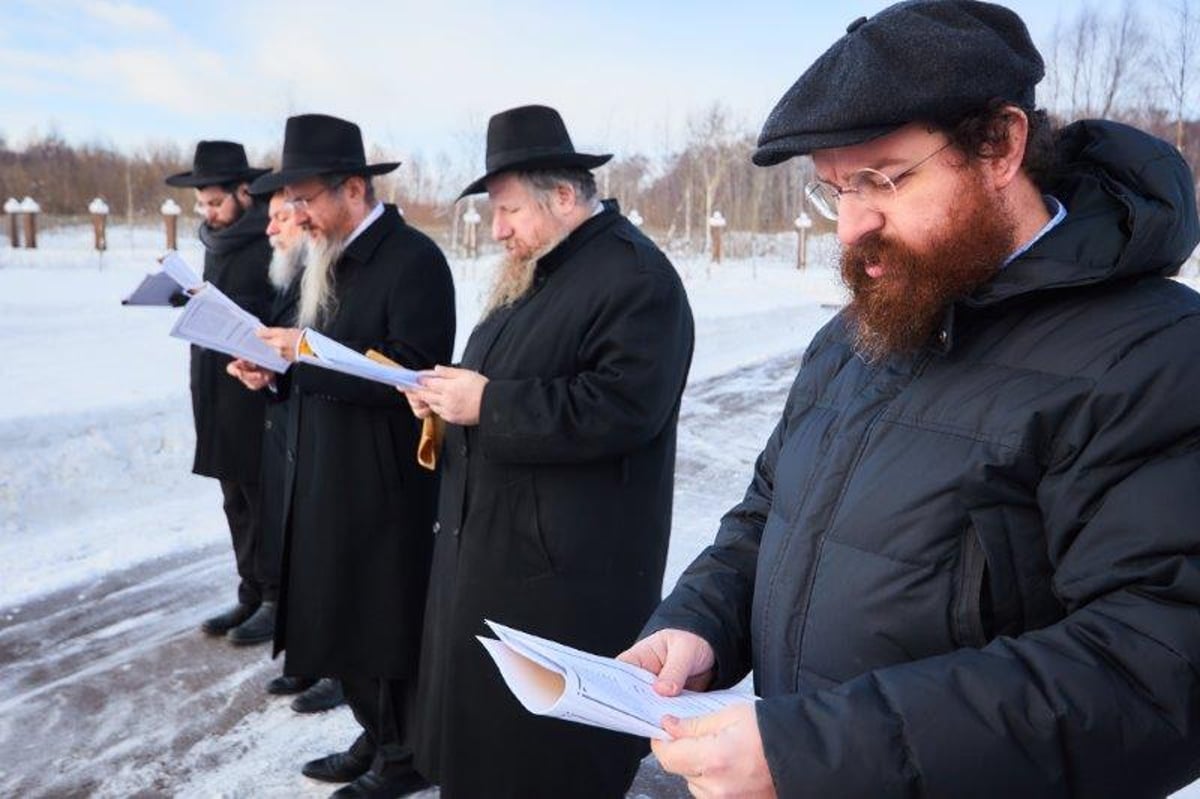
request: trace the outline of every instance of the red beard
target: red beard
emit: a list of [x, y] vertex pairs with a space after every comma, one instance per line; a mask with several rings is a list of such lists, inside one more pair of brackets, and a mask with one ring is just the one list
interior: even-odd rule
[[[855, 326], [855, 349], [869, 361], [878, 361], [890, 355], [912, 353], [926, 344], [949, 306], [992, 278], [1015, 247], [1014, 225], [996, 195], [987, 192], [976, 182], [968, 182], [961, 204], [953, 212], [945, 230], [922, 251], [874, 233], [843, 249], [841, 260], [841, 277], [853, 297], [847, 309]], [[886, 268], [882, 276], [871, 278], [866, 267], [877, 264]]]

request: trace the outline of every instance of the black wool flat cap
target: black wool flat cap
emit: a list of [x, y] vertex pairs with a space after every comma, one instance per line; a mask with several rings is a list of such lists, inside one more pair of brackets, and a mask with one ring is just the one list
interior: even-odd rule
[[910, 122], [923, 121], [949, 126], [998, 98], [1031, 110], [1034, 105], [1034, 88], [1044, 75], [1044, 64], [1022, 20], [1013, 11], [999, 5], [973, 0], [911, 0], [892, 5], [871, 18], [862, 17], [849, 25], [847, 33], [810, 66], [772, 110], [761, 131], [753, 162], [765, 167], [814, 150], [850, 146], [882, 136]]

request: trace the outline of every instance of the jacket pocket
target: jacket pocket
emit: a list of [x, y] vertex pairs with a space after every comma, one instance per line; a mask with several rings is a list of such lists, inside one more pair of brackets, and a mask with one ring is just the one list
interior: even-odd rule
[[540, 577], [555, 572], [554, 564], [546, 545], [539, 517], [538, 499], [532, 478], [527, 476], [505, 487], [509, 512], [509, 538], [508, 545], [510, 562], [518, 575], [528, 578]]
[[985, 645], [989, 639], [985, 615], [985, 594], [987, 590], [987, 561], [980, 539], [972, 525], [963, 536], [960, 548], [956, 580], [956, 593], [951, 606], [951, 629], [955, 642], [961, 647], [979, 648]]

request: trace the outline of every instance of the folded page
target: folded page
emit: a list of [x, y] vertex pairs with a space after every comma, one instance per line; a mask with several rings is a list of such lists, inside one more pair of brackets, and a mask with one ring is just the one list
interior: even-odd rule
[[161, 260], [163, 271], [185, 290], [197, 289], [203, 284], [203, 280], [177, 252], [171, 250]]
[[181, 290], [179, 285], [164, 272], [148, 274], [129, 296], [122, 300], [122, 305], [159, 306], [169, 306], [171, 297]]
[[174, 337], [185, 340], [205, 348], [247, 360], [278, 373], [286, 372], [290, 364], [254, 334], [262, 325], [258, 319], [240, 307], [214, 286], [206, 284], [190, 299], [170, 333]]
[[377, 362], [310, 328], [305, 328], [297, 344], [297, 360], [334, 371], [389, 385], [410, 388], [419, 387], [420, 373], [400, 366]]
[[675, 697], [662, 697], [653, 690], [654, 675], [633, 665], [581, 651], [571, 647], [485, 620], [499, 640], [480, 639], [500, 670], [502, 677], [521, 703], [531, 712], [642, 736], [663, 739], [670, 737], [660, 727], [662, 716], [671, 715], [681, 718], [708, 714], [735, 704], [754, 701], [756, 697], [740, 691], [684, 692]]

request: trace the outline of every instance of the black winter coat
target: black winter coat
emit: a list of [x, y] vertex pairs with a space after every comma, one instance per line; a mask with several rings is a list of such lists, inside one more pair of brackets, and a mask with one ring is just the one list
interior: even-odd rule
[[[391, 387], [305, 364], [295, 364], [282, 382], [299, 403], [295, 450], [288, 455], [294, 464], [285, 487], [286, 518], [280, 612], [276, 627], [275, 652], [286, 648], [285, 673], [303, 676], [414, 677], [428, 576], [437, 485], [436, 477], [416, 463], [419, 426], [403, 396]], [[390, 206], [348, 246], [335, 268], [336, 315], [319, 331], [359, 352], [372, 348], [411, 368], [424, 369], [449, 360], [454, 345], [455, 313], [452, 277], [442, 252], [430, 239], [404, 222], [394, 206]]]
[[479, 426], [448, 426], [443, 448], [438, 530], [423, 645], [417, 735], [418, 767], [441, 786], [443, 797], [622, 796], [647, 748], [644, 740], [528, 714], [509, 691], [475, 635], [487, 633], [484, 617], [597, 653], [614, 655], [630, 645], [659, 599], [670, 527], [677, 415], [693, 347], [693, 322], [683, 286], [667, 258], [610, 204], [539, 261], [533, 291], [510, 308], [489, 315], [472, 333], [461, 364], [487, 376]]
[[1200, 296], [1167, 278], [1198, 243], [1197, 215], [1191, 173], [1173, 147], [1114, 122], [1070, 125], [1060, 140], [1069, 173], [1052, 191], [1069, 209], [1066, 219], [968, 299], [950, 308], [936, 341], [918, 355], [869, 366], [851, 352], [845, 317], [835, 318], [813, 341], [743, 501], [724, 517], [715, 543], [692, 564], [646, 629], [687, 628], [709, 640], [718, 656], [718, 685], [735, 683], [753, 667], [764, 750], [780, 797], [1162, 797], [1200, 774], [1200, 378]]
[[[265, 392], [266, 405], [262, 437], [262, 458], [260, 476], [260, 538], [257, 552], [259, 573], [269, 585], [278, 585], [282, 552], [283, 526], [288, 469], [288, 451], [294, 451], [297, 434], [299, 404], [292, 393]], [[278, 291], [269, 311], [262, 319], [264, 325], [271, 327], [295, 327], [301, 274], [297, 274], [286, 287]]]
[[[193, 345], [191, 349], [190, 381], [196, 438], [193, 472], [200, 475], [247, 484], [258, 483], [265, 401], [259, 393], [248, 390], [225, 372], [230, 356]], [[202, 279], [218, 288], [242, 308], [260, 318], [269, 309], [274, 292], [268, 278], [271, 249], [265, 232], [268, 222], [264, 204], [257, 203], [232, 226], [216, 232], [202, 225], [199, 236], [206, 247]]]

